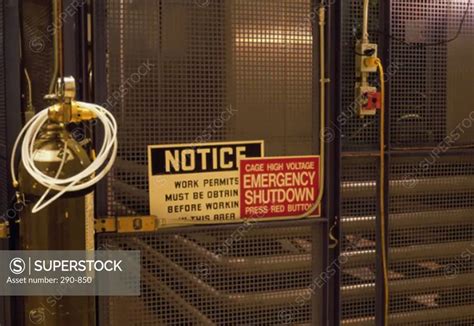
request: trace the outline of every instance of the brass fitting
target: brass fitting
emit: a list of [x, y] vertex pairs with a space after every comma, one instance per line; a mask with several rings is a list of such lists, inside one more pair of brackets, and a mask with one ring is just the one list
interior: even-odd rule
[[76, 101], [72, 101], [72, 102], [68, 104], [64, 103], [57, 103], [53, 105], [48, 108], [48, 116], [51, 121], [58, 123], [79, 123], [79, 122], [92, 120], [96, 118], [95, 114], [87, 108], [83, 108]]
[[325, 24], [326, 22], [326, 10], [324, 5], [321, 5], [319, 8], [319, 25], [321, 26]]
[[64, 124], [71, 123], [78, 123], [84, 121], [88, 121], [96, 118], [96, 116], [90, 109], [83, 107], [77, 102], [74, 100], [76, 93], [75, 81], [73, 77], [65, 77], [64, 79], [58, 78], [58, 85], [56, 94], [51, 94], [46, 96], [46, 99], [57, 100], [59, 103], [54, 104], [48, 108], [48, 116], [51, 121]]

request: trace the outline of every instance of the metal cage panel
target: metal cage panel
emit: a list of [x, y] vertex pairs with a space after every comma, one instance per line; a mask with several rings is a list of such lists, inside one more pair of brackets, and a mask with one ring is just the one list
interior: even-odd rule
[[[401, 325], [407, 321], [425, 323], [430, 319], [435, 326], [442, 322], [447, 323], [449, 317], [454, 325], [457, 320], [473, 320], [474, 316], [472, 309], [474, 302], [474, 266], [472, 256], [474, 252], [474, 223], [472, 218], [474, 211], [474, 178], [473, 174], [474, 162], [471, 155], [451, 155], [447, 154], [428, 165], [422, 164], [427, 162], [427, 156], [394, 159], [391, 168], [391, 179], [390, 212], [389, 225], [390, 285], [392, 296], [390, 303], [390, 310], [394, 321]], [[402, 315], [411, 315], [409, 320]]]
[[[342, 95], [340, 113], [337, 119], [341, 135], [342, 148], [346, 151], [357, 151], [377, 148], [379, 129], [379, 123], [378, 118], [360, 119], [357, 113], [355, 82], [356, 84], [355, 67], [355, 43], [360, 34], [362, 22], [362, 1], [356, 0], [343, 1], [341, 41], [342, 43], [342, 72], [341, 89]], [[379, 5], [378, 1], [371, 1], [371, 5], [369, 9], [370, 25], [369, 27], [371, 31], [377, 30], [379, 21]], [[380, 38], [378, 33], [371, 32], [370, 37], [373, 42], [377, 42]], [[374, 80], [371, 75], [370, 80]]]
[[342, 266], [342, 274], [341, 295], [342, 301], [341, 318], [343, 323], [355, 323], [372, 318], [375, 313], [375, 283], [376, 279], [375, 258], [376, 243], [375, 238], [375, 217], [377, 209], [376, 204], [377, 193], [375, 188], [377, 173], [377, 167], [376, 160], [364, 158], [346, 158], [342, 160], [341, 205], [341, 211], [342, 219], [341, 224], [342, 232], [340, 244], [341, 248], [341, 255], [346, 262]]
[[[50, 102], [44, 99], [44, 95], [49, 94], [54, 68], [54, 46], [53, 15], [53, 8], [52, 1], [47, 1], [25, 0], [22, 4], [22, 58], [24, 66], [31, 80], [32, 92], [32, 102], [34, 109], [38, 112], [50, 105]], [[62, 23], [63, 25], [68, 23], [72, 18], [68, 16]]]
[[[131, 215], [148, 213], [147, 144], [190, 143], [264, 139], [266, 155], [314, 154], [318, 151], [319, 113], [314, 100], [313, 25], [315, 18], [311, 0], [258, 1], [236, 0], [229, 1], [161, 0], [119, 1], [95, 1], [96, 79], [103, 81], [96, 85], [96, 98], [116, 116], [119, 126], [119, 148], [117, 161], [105, 184], [106, 198], [98, 198], [99, 215]], [[318, 282], [325, 265], [325, 219], [274, 223], [249, 223], [178, 229], [137, 236], [133, 235], [99, 234], [97, 240], [98, 248], [111, 249], [142, 249], [142, 295], [137, 298], [101, 298], [99, 308], [100, 324], [157, 325], [216, 324], [220, 325], [253, 324], [269, 325], [282, 324], [325, 324], [325, 282]]]
[[118, 161], [107, 182], [107, 208], [101, 214], [148, 214], [147, 152], [146, 145], [169, 143], [196, 143], [227, 140], [265, 139], [267, 155], [310, 154], [317, 152], [319, 142], [317, 132], [319, 124], [317, 111], [313, 105], [313, 44], [312, 27], [314, 19], [310, 0], [261, 1], [255, 2], [243, 0], [223, 1], [198, 1], [145, 0], [120, 2], [107, 0], [103, 10], [104, 17], [98, 17], [105, 28], [106, 55], [106, 74], [104, 98], [99, 99], [116, 115], [119, 126], [119, 142]]
[[[391, 19], [390, 26], [390, 69], [389, 73], [390, 91], [390, 129], [392, 144], [396, 146], [412, 147], [417, 146], [434, 146], [449, 136], [454, 136], [450, 133], [466, 118], [473, 119], [469, 115], [474, 104], [474, 100], [469, 96], [464, 96], [474, 81], [473, 73], [474, 68], [470, 62], [474, 52], [473, 40], [474, 14], [472, 8], [466, 13], [468, 1], [420, 1], [396, 0], [390, 2]], [[456, 143], [471, 143], [474, 135], [470, 127], [464, 127], [461, 137], [456, 137]]]
[[[5, 68], [6, 65], [5, 60], [4, 46], [5, 42], [4, 29], [4, 3], [2, 0], [0, 3], [0, 77], [0, 132], [0, 180], [8, 180], [7, 170], [8, 158], [7, 131], [6, 133], [7, 122], [6, 91], [5, 86], [6, 82], [5, 77], [6, 73]], [[2, 182], [0, 185], [0, 211], [5, 213], [8, 203], [8, 195], [7, 182]]]
[[258, 223], [250, 221], [244, 224], [192, 229], [187, 228], [142, 235], [99, 235], [97, 244], [99, 249], [116, 250], [140, 250], [142, 263], [141, 297], [128, 298], [112, 297], [99, 299], [99, 312], [101, 325], [142, 325], [146, 324], [173, 325], [195, 324], [204, 325], [233, 325], [322, 324], [323, 312], [322, 294], [324, 290], [324, 282], [311, 286], [323, 270], [320, 260], [323, 255], [323, 223], [312, 221], [303, 221], [295, 223]]
[[[460, 145], [472, 145], [472, 96], [465, 96], [467, 85], [472, 85], [473, 21], [473, 10], [466, 11], [468, 1], [424, 1], [394, 0], [379, 8], [374, 1], [371, 7], [369, 32], [371, 40], [389, 45], [388, 49], [380, 51], [385, 67], [388, 90], [388, 168], [386, 189], [388, 208], [389, 241], [390, 325], [472, 325], [473, 276], [472, 243], [474, 236], [472, 184], [474, 171], [469, 148], [451, 148]], [[376, 281], [381, 279], [376, 270], [376, 250], [381, 248], [376, 236], [379, 167], [378, 162], [378, 118], [360, 119], [354, 114], [354, 44], [361, 25], [361, 1], [344, 1], [342, 16], [342, 105], [339, 119], [344, 155], [341, 174], [342, 239], [347, 244], [341, 248], [342, 256], [347, 256], [349, 262], [343, 267], [342, 284], [342, 324], [347, 325], [373, 325], [376, 321], [377, 299]], [[360, 245], [347, 247], [348, 238]], [[463, 28], [457, 33], [464, 16]], [[448, 41], [457, 35], [457, 40]], [[459, 135], [452, 133], [456, 128]]]

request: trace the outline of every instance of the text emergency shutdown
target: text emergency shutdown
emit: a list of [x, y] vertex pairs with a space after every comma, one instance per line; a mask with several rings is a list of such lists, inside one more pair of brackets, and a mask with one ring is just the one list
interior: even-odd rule
[[294, 156], [292, 157], [276, 157], [247, 159], [241, 160], [240, 173], [240, 216], [253, 216], [257, 215], [262, 218], [297, 217], [304, 214], [308, 215], [319, 212], [315, 206], [320, 191], [319, 182], [319, 156]]
[[[303, 202], [308, 202], [315, 198], [315, 193], [316, 189], [308, 186], [316, 184], [317, 172], [308, 170], [314, 170], [314, 162], [292, 162], [287, 164], [287, 169], [290, 172], [273, 172], [254, 174], [246, 174], [243, 179], [244, 188], [251, 188], [245, 191], [244, 200], [247, 205], [257, 205], [273, 203], [294, 202], [294, 201]], [[247, 169], [253, 169], [247, 172], [253, 172], [257, 171], [262, 172], [263, 166], [255, 165], [253, 166], [246, 166]], [[273, 166], [272, 169], [278, 169], [278, 166]], [[293, 173], [291, 170], [295, 170]]]

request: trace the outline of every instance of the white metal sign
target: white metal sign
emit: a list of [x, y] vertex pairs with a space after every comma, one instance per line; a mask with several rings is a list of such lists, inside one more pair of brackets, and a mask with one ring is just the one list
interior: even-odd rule
[[205, 223], [231, 222], [240, 219], [239, 196], [239, 163], [242, 158], [264, 157], [264, 145], [263, 141], [237, 142], [168, 145], [158, 145], [148, 146], [150, 213], [161, 219], [165, 225], [182, 224], [190, 223], [194, 224]]

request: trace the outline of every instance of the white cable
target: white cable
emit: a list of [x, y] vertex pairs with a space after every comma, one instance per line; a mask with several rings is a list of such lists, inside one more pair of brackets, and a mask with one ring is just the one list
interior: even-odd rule
[[[51, 190], [51, 185], [43, 194], [33, 207], [31, 212], [35, 213], [48, 206], [49, 202], [49, 201], [44, 204], [42, 204], [47, 195], [49, 194]], [[67, 158], [67, 148], [68, 150], [67, 144], [68, 140], [64, 141], [63, 153], [63, 157], [61, 160], [61, 162], [56, 174], [55, 178], [59, 178], [58, 177], [61, 173]], [[59, 198], [58, 193], [58, 194], [57, 194], [51, 198], [51, 202], [58, 198]]]
[[[15, 155], [19, 144], [22, 138], [21, 151], [21, 158], [25, 169], [37, 182], [47, 188], [47, 194], [51, 189], [59, 192], [47, 201], [40, 205], [46, 196], [45, 193], [32, 210], [33, 214], [46, 207], [66, 192], [74, 192], [82, 190], [92, 186], [98, 182], [109, 172], [113, 165], [117, 155], [117, 124], [112, 114], [103, 107], [93, 104], [82, 102], [77, 102], [80, 107], [88, 109], [94, 113], [99, 121], [103, 124], [104, 130], [104, 140], [95, 160], [81, 172], [73, 176], [63, 179], [58, 178], [59, 173], [54, 177], [48, 176], [36, 167], [34, 159], [34, 145], [42, 126], [48, 121], [48, 110], [42, 110], [37, 114], [24, 126], [15, 142], [12, 156], [10, 164], [11, 175], [15, 184], [18, 184], [15, 171]], [[63, 160], [65, 160], [67, 144], [65, 144]]]

